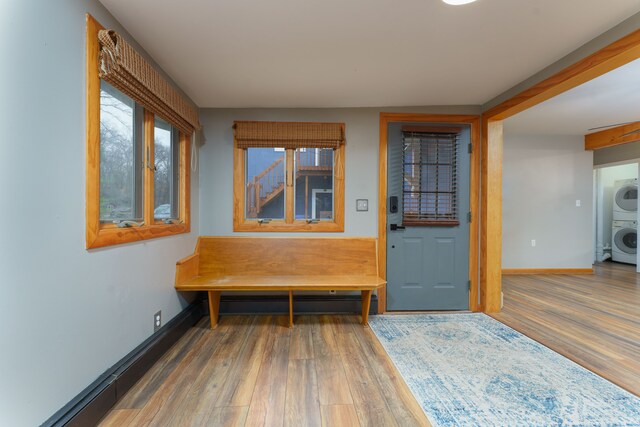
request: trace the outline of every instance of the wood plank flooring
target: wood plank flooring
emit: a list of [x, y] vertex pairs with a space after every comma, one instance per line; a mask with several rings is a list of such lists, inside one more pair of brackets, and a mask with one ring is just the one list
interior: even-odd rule
[[297, 316], [294, 329], [289, 329], [287, 316], [223, 316], [215, 331], [208, 328], [208, 318], [203, 319], [180, 339], [124, 397], [102, 421], [101, 426], [341, 426], [430, 426], [428, 420], [370, 329], [359, 324], [359, 316]]
[[635, 273], [635, 266], [608, 262], [595, 264], [595, 275], [503, 275], [504, 308], [501, 313], [491, 315], [496, 319], [633, 393], [640, 396], [640, 274]]

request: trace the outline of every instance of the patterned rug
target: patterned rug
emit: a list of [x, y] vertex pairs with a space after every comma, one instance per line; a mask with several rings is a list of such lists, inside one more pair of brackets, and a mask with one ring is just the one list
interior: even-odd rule
[[369, 320], [370, 325], [434, 426], [640, 426], [640, 399], [546, 347], [483, 314], [445, 314], [441, 315], [408, 315], [374, 316]]

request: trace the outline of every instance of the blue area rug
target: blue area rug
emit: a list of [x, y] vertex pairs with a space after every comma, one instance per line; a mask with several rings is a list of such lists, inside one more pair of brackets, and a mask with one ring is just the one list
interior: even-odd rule
[[640, 399], [555, 352], [484, 314], [445, 314], [441, 315], [408, 315], [374, 316], [369, 320], [370, 325], [434, 426], [640, 426]]

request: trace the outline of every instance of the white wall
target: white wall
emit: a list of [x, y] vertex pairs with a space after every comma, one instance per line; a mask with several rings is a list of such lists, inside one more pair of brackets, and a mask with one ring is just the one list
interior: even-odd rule
[[[201, 109], [201, 120], [205, 131], [206, 145], [200, 150], [201, 182], [200, 206], [201, 230], [202, 235], [234, 235], [232, 206], [233, 196], [233, 136], [232, 127], [234, 120], [302, 121], [344, 122], [346, 127], [345, 180], [345, 233], [318, 233], [351, 236], [377, 236], [379, 112], [405, 112], [441, 114], [479, 114], [479, 107], [413, 107], [411, 108], [353, 108], [331, 109]], [[356, 199], [369, 199], [369, 212], [356, 212]], [[242, 235], [252, 235], [252, 233], [238, 233]]]
[[0, 140], [0, 307], [0, 365], [2, 372], [0, 383], [0, 425], [14, 427], [39, 425], [86, 387], [102, 373], [153, 333], [152, 318], [154, 312], [162, 310], [164, 323], [179, 313], [188, 304], [173, 290], [174, 262], [192, 252], [198, 232], [198, 178], [194, 175], [192, 191], [194, 220], [192, 234], [153, 240], [92, 251], [85, 251], [85, 15], [89, 11], [105, 26], [123, 30], [97, 1], [65, 0], [0, 0], [0, 126], [2, 133]]
[[[593, 163], [592, 152], [584, 150], [583, 136], [517, 136], [509, 133], [507, 123], [504, 140], [503, 188], [503, 269], [549, 268], [590, 268], [593, 260], [593, 226], [592, 222], [593, 208]], [[531, 239], [536, 239], [536, 247], [531, 246]], [[581, 200], [581, 207], [576, 207], [576, 200]]]
[[615, 181], [625, 179], [632, 179], [638, 177], [638, 163], [629, 163], [631, 164], [618, 165], [606, 167], [600, 167], [596, 169], [597, 182], [596, 191], [597, 195], [596, 206], [596, 259], [602, 261], [602, 252], [604, 247], [611, 248], [612, 243], [613, 199], [613, 195]]

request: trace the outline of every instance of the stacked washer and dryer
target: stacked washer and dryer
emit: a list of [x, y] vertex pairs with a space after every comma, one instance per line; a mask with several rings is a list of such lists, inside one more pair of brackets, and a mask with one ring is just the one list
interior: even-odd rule
[[614, 182], [613, 204], [612, 243], [612, 260], [614, 261], [632, 264], [636, 264], [637, 260], [637, 248], [638, 196], [638, 178], [634, 179], [619, 180]]

